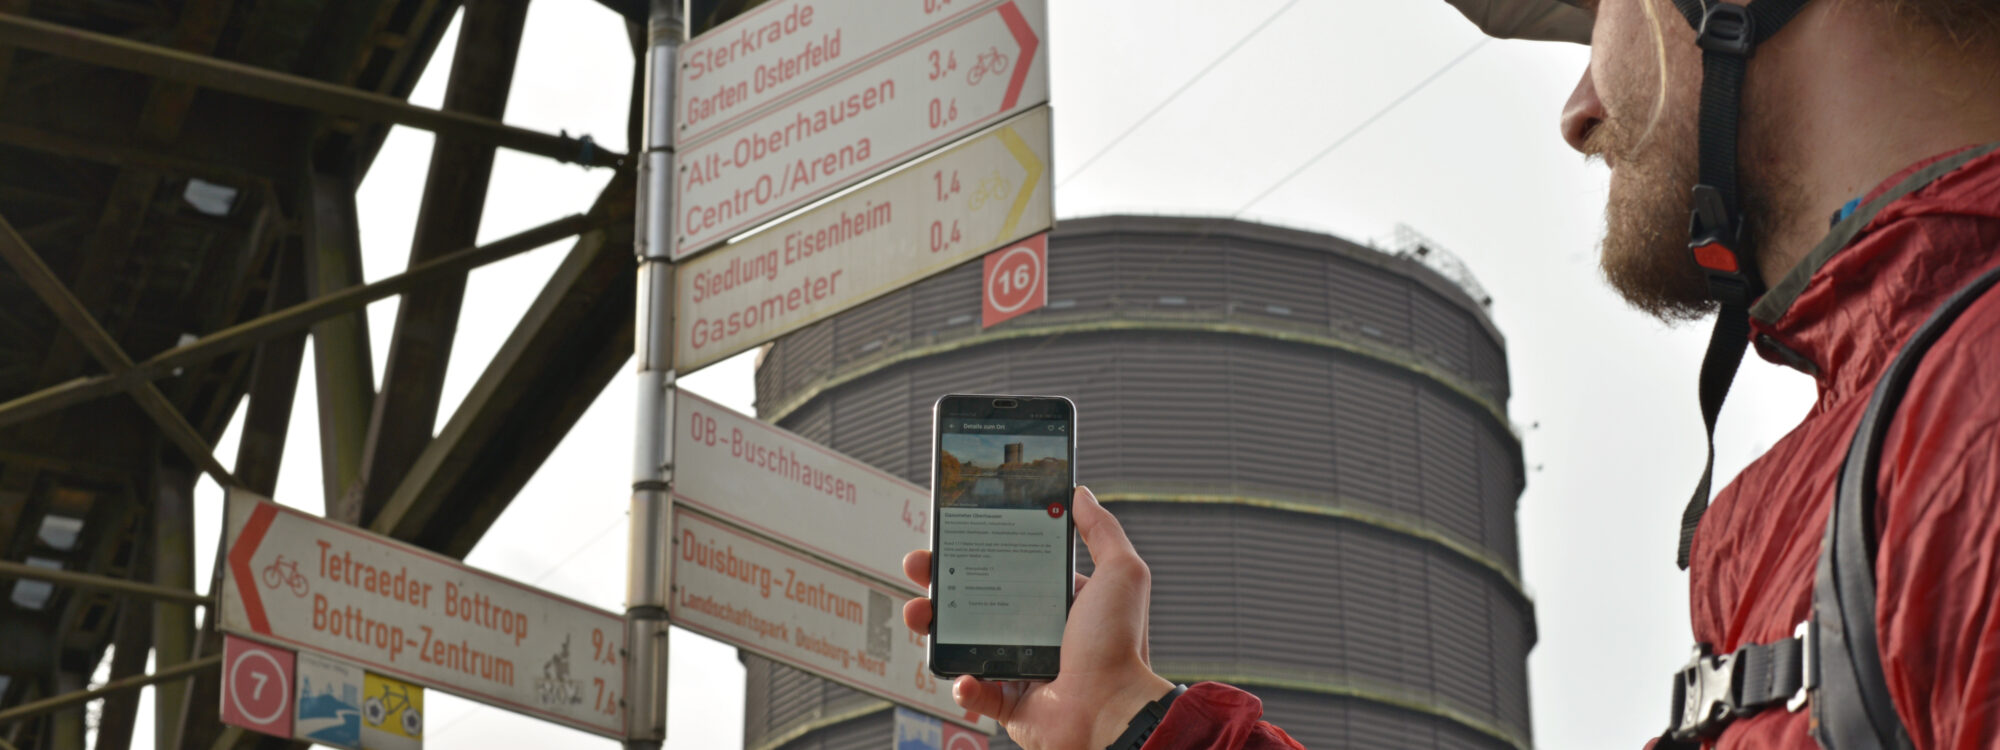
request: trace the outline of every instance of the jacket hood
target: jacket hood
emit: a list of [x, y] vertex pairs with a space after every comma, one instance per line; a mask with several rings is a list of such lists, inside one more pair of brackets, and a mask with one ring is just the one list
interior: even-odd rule
[[1877, 186], [1862, 198], [1860, 210], [1835, 225], [1829, 235], [1750, 308], [1753, 340], [1763, 358], [1814, 375], [1823, 396], [1867, 391], [1906, 338], [1956, 289], [1995, 261], [1990, 254], [1964, 252], [1966, 247], [1994, 247], [2000, 211], [2000, 143], [1957, 150], [1916, 163]]

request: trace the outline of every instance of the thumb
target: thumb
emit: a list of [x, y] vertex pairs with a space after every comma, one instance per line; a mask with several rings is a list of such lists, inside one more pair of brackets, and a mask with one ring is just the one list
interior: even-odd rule
[[952, 689], [953, 697], [960, 707], [999, 720], [1005, 704], [1005, 697], [1002, 683], [982, 681], [969, 675], [961, 675], [954, 683]]
[[1108, 565], [1116, 566], [1138, 561], [1139, 556], [1116, 518], [1098, 502], [1093, 492], [1086, 487], [1078, 486], [1073, 497], [1073, 516], [1078, 534], [1090, 553], [1093, 561], [1100, 570]]

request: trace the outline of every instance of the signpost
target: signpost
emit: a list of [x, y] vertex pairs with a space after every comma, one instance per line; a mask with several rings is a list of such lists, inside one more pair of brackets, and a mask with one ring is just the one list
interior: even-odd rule
[[1047, 299], [1047, 235], [1039, 235], [1015, 245], [989, 254], [984, 261], [982, 281], [982, 328], [990, 327], [1025, 313], [1045, 307]]
[[382, 675], [428, 685], [472, 699], [611, 737], [624, 737], [622, 652], [625, 646], [624, 623], [618, 615], [487, 573], [425, 550], [275, 504], [242, 490], [230, 489], [226, 503], [226, 565], [219, 603], [220, 629], [257, 640], [343, 658]]
[[[1047, 101], [1046, 0], [1007, 0], [944, 25], [921, 41], [824, 81], [818, 87], [699, 143], [683, 142], [676, 153], [672, 218], [676, 225], [672, 256], [676, 261], [894, 166]], [[899, 13], [921, 12], [920, 3], [907, 3]]]
[[922, 641], [901, 624], [901, 609], [909, 593], [869, 581], [735, 529], [681, 506], [673, 511], [675, 548], [669, 615], [674, 623], [826, 678], [942, 718], [991, 733], [997, 726], [958, 707], [950, 694], [949, 681], [937, 678], [927, 669]]
[[[1039, 308], [1046, 300], [1046, 233], [1053, 224], [1046, 0], [772, 0], [687, 42], [684, 0], [652, 0], [647, 27], [645, 110], [635, 226], [638, 273], [635, 345], [640, 422], [635, 436], [627, 588], [627, 680], [633, 707], [622, 735], [628, 748], [655, 750], [665, 738], [666, 620], [933, 715], [991, 733], [996, 725], [961, 711], [923, 663], [922, 641], [899, 626], [900, 605], [915, 589], [900, 573], [903, 553], [929, 544], [929, 497], [923, 488], [676, 388], [675, 378], [988, 253], [984, 326]], [[921, 733], [952, 750], [984, 750], [956, 725]], [[892, 170], [899, 171], [829, 201], [825, 199]]]
[[678, 462], [700, 470], [683, 471], [673, 487], [676, 505], [692, 507], [912, 592], [920, 591], [903, 576], [901, 562], [904, 553], [929, 545], [929, 493], [924, 489], [782, 429], [678, 389], [674, 396], [674, 449]]
[[680, 122], [675, 129], [678, 143], [697, 143], [745, 116], [884, 52], [908, 43], [951, 22], [995, 4], [996, 0], [930, 0], [892, 9], [875, 2], [830, 0], [785, 0], [755, 7], [695, 38], [681, 48], [677, 91]]
[[1049, 161], [1051, 139], [1048, 109], [1043, 106], [929, 157], [903, 170], [733, 244], [682, 263], [675, 277], [676, 369], [684, 374], [975, 258], [999, 246], [1050, 229], [1054, 216]]

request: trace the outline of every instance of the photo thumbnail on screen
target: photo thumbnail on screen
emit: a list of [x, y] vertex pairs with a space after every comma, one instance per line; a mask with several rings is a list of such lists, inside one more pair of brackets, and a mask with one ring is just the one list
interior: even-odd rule
[[[1038, 425], [1028, 420], [964, 420], [959, 431], [947, 431], [943, 434], [937, 482], [941, 507], [1040, 509], [1065, 500], [1071, 495], [1068, 435], [1022, 434]], [[994, 433], [975, 432], [983, 428], [1020, 430]]]

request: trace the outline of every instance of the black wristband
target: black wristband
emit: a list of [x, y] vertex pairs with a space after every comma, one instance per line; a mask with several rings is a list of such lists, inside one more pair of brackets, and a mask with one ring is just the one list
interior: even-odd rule
[[1107, 750], [1140, 750], [1164, 718], [1173, 702], [1189, 688], [1183, 684], [1178, 684], [1161, 698], [1144, 705], [1131, 720], [1123, 733], [1108, 746]]

